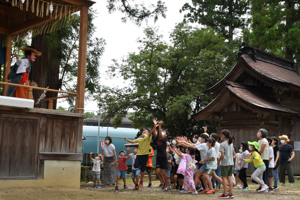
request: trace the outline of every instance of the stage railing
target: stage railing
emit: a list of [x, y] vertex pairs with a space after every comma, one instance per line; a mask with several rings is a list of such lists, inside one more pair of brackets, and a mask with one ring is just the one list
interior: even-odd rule
[[0, 85], [6, 85], [10, 86], [23, 87], [28, 88], [28, 93], [27, 98], [31, 96], [32, 96], [32, 91], [35, 90], [40, 90], [49, 92], [53, 92], [67, 94], [66, 96], [57, 97], [47, 98], [42, 99], [39, 101], [49, 101], [48, 105], [48, 109], [53, 109], [53, 101], [58, 99], [65, 98], [73, 97], [77, 97], [77, 93], [71, 92], [63, 91], [52, 89], [40, 87], [17, 84], [6, 82], [1, 82], [0, 80]]

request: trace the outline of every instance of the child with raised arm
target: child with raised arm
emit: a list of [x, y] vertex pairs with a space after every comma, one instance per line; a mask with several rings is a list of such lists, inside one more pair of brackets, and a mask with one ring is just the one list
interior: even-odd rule
[[149, 129], [145, 129], [142, 134], [142, 137], [136, 139], [132, 141], [127, 138], [124, 138], [124, 140], [130, 143], [139, 143], [139, 146], [136, 159], [135, 161], [134, 168], [140, 168], [141, 172], [141, 178], [140, 185], [142, 188], [143, 184], [143, 180], [149, 155], [151, 152], [151, 148], [150, 144], [152, 139], [152, 133], [154, 132], [156, 133], [157, 122], [156, 119], [153, 119], [154, 127], [149, 133]]
[[117, 176], [115, 190], [119, 190], [118, 185], [120, 177], [121, 178], [123, 179], [124, 187], [124, 189], [127, 189], [126, 182], [127, 170], [128, 168], [126, 163], [128, 159], [125, 155], [125, 151], [123, 150], [122, 149], [119, 153], [119, 156], [117, 161], [113, 163], [110, 164], [113, 165], [114, 165], [118, 163], [117, 174]]
[[194, 161], [195, 149], [191, 147], [188, 147], [185, 154], [180, 151], [175, 147], [176, 148], [172, 148], [168, 142], [168, 144], [169, 148], [176, 152], [176, 154], [182, 158], [178, 168], [177, 173], [184, 175], [184, 190], [179, 191], [182, 193], [186, 193], [197, 194], [199, 193], [196, 191], [194, 180], [193, 177], [193, 173], [196, 166], [195, 165]]
[[[100, 183], [100, 176], [101, 168], [100, 168], [102, 161], [102, 156], [101, 154], [97, 154], [94, 160], [92, 157], [93, 152], [91, 152], [90, 155], [90, 160], [92, 160], [93, 164], [93, 169], [92, 167], [93, 174], [93, 178], [94, 184], [93, 188], [101, 188]], [[96, 180], [98, 183], [97, 187], [96, 185]]]
[[137, 147], [133, 147], [133, 153], [129, 154], [130, 150], [129, 146], [128, 148], [127, 146], [127, 155], [128, 159], [131, 158], [132, 158], [132, 178], [133, 182], [135, 185], [135, 186], [134, 190], [138, 190], [139, 188], [139, 181], [140, 169], [138, 169], [134, 168], [134, 164], [136, 159], [138, 149]]

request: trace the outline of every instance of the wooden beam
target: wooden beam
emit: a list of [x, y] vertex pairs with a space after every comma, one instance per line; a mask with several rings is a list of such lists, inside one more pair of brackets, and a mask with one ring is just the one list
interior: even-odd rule
[[69, 3], [73, 5], [82, 6], [87, 6], [89, 7], [91, 6], [96, 2], [84, 0], [61, 0], [68, 3]]
[[39, 153], [40, 155], [40, 160], [60, 160], [77, 161], [81, 161], [83, 157], [83, 154], [81, 153], [56, 153], [46, 152], [42, 152], [44, 153]]
[[[43, 18], [37, 17], [32, 20], [25, 22], [20, 25], [16, 26], [15, 28], [9, 29], [9, 34], [12, 35], [18, 34], [24, 32], [33, 28], [44, 24], [52, 21], [56, 20], [54, 16], [51, 18], [48, 16]], [[69, 12], [63, 12], [62, 14], [62, 18], [63, 17], [69, 14]], [[77, 9], [74, 11], [76, 12], [79, 10]]]
[[7, 35], [9, 32], [10, 31], [6, 28], [0, 27], [0, 34], [3, 35]]
[[2, 84], [8, 86], [8, 85], [20, 87], [30, 88], [38, 90], [44, 90], [50, 92], [64, 93], [69, 94], [75, 96], [77, 95], [77, 93], [71, 92], [63, 91], [52, 89], [45, 88], [41, 87], [31, 86], [24, 85], [11, 83], [5, 82], [1, 82], [0, 80], [0, 85]]
[[79, 36], [80, 34], [79, 41], [79, 45], [78, 66], [78, 71], [77, 86], [77, 90], [78, 96], [76, 100], [76, 104], [75, 111], [77, 113], [84, 113], [84, 102], [85, 86], [86, 66], [86, 59], [87, 43], [87, 39], [88, 19], [88, 7], [86, 6], [82, 6], [80, 12], [80, 27]]
[[[7, 35], [6, 42], [6, 55], [4, 69], [4, 75], [3, 79], [5, 83], [6, 82], [8, 81], [8, 78], [7, 78], [10, 71], [11, 65], [11, 60], [12, 44], [12, 37], [9, 35]], [[5, 85], [3, 87], [3, 96], [6, 96], [7, 91], [8, 87], [9, 86]]]

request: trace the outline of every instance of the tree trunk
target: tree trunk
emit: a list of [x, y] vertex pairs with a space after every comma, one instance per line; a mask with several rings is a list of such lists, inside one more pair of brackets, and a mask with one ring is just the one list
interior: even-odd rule
[[[50, 89], [60, 89], [59, 78], [59, 73], [60, 59], [52, 56], [52, 52], [58, 51], [54, 48], [51, 48], [47, 42], [46, 38], [47, 34], [44, 35], [38, 35], [32, 39], [32, 45], [38, 50], [42, 52], [41, 56], [36, 58], [36, 61], [32, 64], [32, 68], [29, 79], [37, 83], [39, 87], [43, 87], [45, 88], [49, 86]], [[33, 95], [35, 100], [39, 99], [43, 91], [39, 90], [34, 90]], [[44, 101], [34, 106], [41, 108], [48, 108], [48, 101]], [[47, 92], [45, 98], [57, 97], [59, 94], [52, 92]], [[57, 102], [56, 99], [53, 103], [53, 109], [56, 109]]]
[[[286, 10], [288, 10], [288, 12], [286, 12], [286, 35], [288, 35], [288, 32], [296, 21], [295, 14], [295, 3], [293, 1], [289, 0], [287, 0], [286, 3]], [[285, 58], [292, 60], [293, 59], [294, 51], [290, 48], [288, 42], [289, 42], [286, 38], [285, 42], [286, 50], [285, 54]]]

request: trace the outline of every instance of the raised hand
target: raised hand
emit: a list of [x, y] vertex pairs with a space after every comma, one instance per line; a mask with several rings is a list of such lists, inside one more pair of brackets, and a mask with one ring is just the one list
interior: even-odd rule
[[130, 147], [127, 146], [127, 151], [130, 151]]
[[129, 139], [126, 137], [123, 139], [126, 141]]
[[92, 155], [93, 153], [94, 152], [89, 153]]
[[207, 126], [204, 127], [204, 131], [206, 134], [207, 130]]

